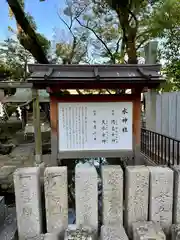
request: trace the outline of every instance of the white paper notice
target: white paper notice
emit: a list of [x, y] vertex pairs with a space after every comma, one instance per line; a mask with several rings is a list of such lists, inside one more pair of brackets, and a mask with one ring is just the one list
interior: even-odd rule
[[132, 102], [91, 102], [89, 103], [59, 103], [59, 151], [71, 151], [94, 150], [132, 150]]

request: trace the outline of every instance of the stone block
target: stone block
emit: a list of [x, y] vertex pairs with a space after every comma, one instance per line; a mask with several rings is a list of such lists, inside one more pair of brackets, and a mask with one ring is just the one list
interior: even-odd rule
[[180, 166], [173, 166], [174, 174], [174, 189], [173, 206], [173, 223], [177, 224], [180, 223]]
[[172, 217], [173, 195], [173, 172], [170, 168], [166, 167], [148, 167], [150, 172], [150, 188], [149, 195], [150, 193], [149, 200], [149, 219], [150, 221], [159, 222], [166, 234], [169, 234], [171, 223], [172, 225]]
[[149, 171], [147, 167], [139, 165], [140, 166], [129, 166], [126, 168], [125, 177], [125, 225], [128, 232], [128, 235], [131, 236], [132, 224], [133, 222], [147, 220], [148, 216], [148, 205], [149, 185]]
[[18, 239], [17, 232], [17, 226], [16, 215], [16, 211], [15, 207], [11, 208], [8, 208], [7, 211], [7, 215], [2, 226], [1, 227], [0, 236], [0, 240], [16, 240]]
[[92, 228], [91, 227], [87, 227], [87, 226], [76, 228], [78, 227], [74, 224], [70, 225], [69, 225], [65, 232], [64, 239], [65, 240], [74, 240], [78, 239], [89, 240], [96, 240], [97, 238], [96, 231], [92, 230]]
[[17, 221], [19, 240], [23, 240], [28, 238], [32, 238], [41, 234], [42, 232], [42, 221], [41, 200], [40, 177], [40, 169], [37, 167], [31, 167], [27, 168], [21, 168], [17, 169], [14, 173], [15, 198], [16, 202]]
[[171, 240], [180, 240], [180, 224], [173, 224], [171, 228]]
[[116, 226], [112, 226], [108, 225], [107, 226], [103, 225], [101, 228], [101, 240], [128, 240], [128, 237], [122, 225], [117, 226], [116, 224]]
[[45, 169], [44, 176], [44, 180], [45, 198], [46, 214], [47, 228], [47, 232], [51, 233], [52, 232], [56, 231], [58, 228], [59, 232], [60, 230], [65, 231], [65, 230], [68, 226], [68, 192], [67, 171], [67, 167], [48, 167]]
[[103, 190], [102, 194], [103, 202], [103, 224], [106, 225], [119, 225], [123, 224], [123, 172], [122, 168], [118, 165], [105, 165], [107, 166], [102, 166], [102, 172]]
[[5, 219], [5, 210], [6, 208], [5, 203], [4, 196], [0, 196], [0, 228], [3, 224]]
[[132, 224], [133, 236], [133, 240], [147, 240], [151, 239], [156, 240], [165, 240], [166, 238], [165, 234], [164, 233], [161, 228], [159, 223], [155, 223], [151, 221], [140, 221]]
[[97, 185], [98, 183], [97, 174], [96, 170], [94, 166], [88, 166], [83, 164], [81, 165], [77, 165], [75, 171], [75, 189], [76, 211], [76, 219], [77, 229], [81, 226], [88, 226], [92, 227], [93, 231], [98, 229], [98, 190]]
[[59, 240], [59, 234], [57, 233], [46, 233], [44, 236], [44, 240]]

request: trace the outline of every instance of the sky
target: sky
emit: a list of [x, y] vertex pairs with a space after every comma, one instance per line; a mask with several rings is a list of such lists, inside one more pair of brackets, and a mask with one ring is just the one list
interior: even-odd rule
[[[43, 34], [50, 40], [51, 40], [54, 33], [54, 29], [65, 29], [64, 25], [60, 20], [57, 14], [57, 10], [59, 9], [63, 9], [65, 5], [64, 0], [48, 0], [40, 2], [39, 0], [25, 0], [25, 11], [30, 13], [34, 18], [38, 28], [38, 32], [42, 33]], [[8, 29], [8, 26], [10, 26], [15, 29], [16, 29], [16, 27], [15, 20], [9, 18], [9, 12], [8, 5], [6, 1], [7, 0], [0, 0], [0, 8], [1, 6], [0, 15], [0, 24], [1, 22], [0, 31], [0, 41], [2, 41], [7, 38], [11, 36], [11, 34]]]

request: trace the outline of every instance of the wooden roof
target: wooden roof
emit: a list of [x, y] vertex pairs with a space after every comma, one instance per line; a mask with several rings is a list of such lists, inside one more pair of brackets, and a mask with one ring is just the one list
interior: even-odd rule
[[43, 64], [31, 64], [28, 66], [31, 73], [31, 75], [27, 81], [31, 83], [37, 88], [55, 87], [55, 89], [61, 88], [62, 89], [68, 89], [66, 88], [75, 89], [77, 88], [82, 89], [93, 89], [100, 88], [115, 89], [123, 87], [124, 88], [137, 88], [141, 87], [143, 89], [144, 87], [153, 88], [158, 86], [163, 80], [160, 74], [160, 69], [161, 65], [157, 64], [151, 65], [144, 65], [146, 64], [138, 65], [129, 64], [99, 65], [65, 65]]

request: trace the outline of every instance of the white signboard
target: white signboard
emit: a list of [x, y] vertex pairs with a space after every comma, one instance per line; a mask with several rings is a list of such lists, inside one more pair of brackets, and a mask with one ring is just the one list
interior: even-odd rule
[[132, 102], [93, 102], [79, 103], [59, 103], [59, 151], [72, 151], [95, 150], [132, 150]]

